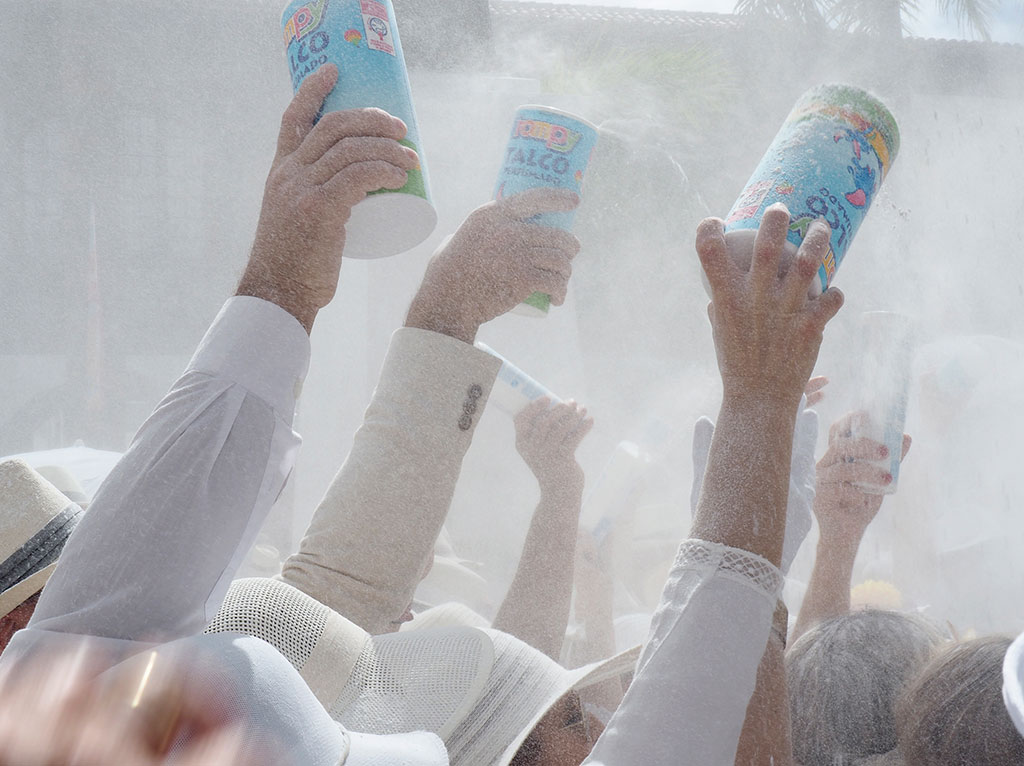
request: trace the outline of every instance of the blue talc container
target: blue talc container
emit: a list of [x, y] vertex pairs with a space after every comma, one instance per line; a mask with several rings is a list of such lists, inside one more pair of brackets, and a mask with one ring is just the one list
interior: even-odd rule
[[781, 201], [789, 209], [791, 220], [788, 238], [795, 253], [815, 218], [823, 218], [832, 228], [831, 247], [824, 257], [812, 293], [819, 294], [827, 288], [848, 250], [898, 152], [900, 140], [897, 123], [886, 107], [866, 91], [846, 85], [824, 85], [809, 90], [797, 102], [732, 208], [725, 222], [727, 238], [747, 231], [749, 242], [742, 247], [730, 242], [730, 252], [752, 248], [753, 234], [759, 226], [764, 212], [771, 205]]
[[[550, 187], [570, 189], [582, 195], [585, 176], [592, 152], [597, 142], [598, 134], [596, 127], [583, 119], [559, 110], [544, 106], [526, 105], [517, 110], [495, 187], [494, 198], [498, 200], [535, 187]], [[535, 292], [519, 308], [519, 313], [545, 316], [550, 306], [550, 296]], [[533, 219], [540, 224], [570, 230], [573, 223], [575, 211], [544, 214]]]
[[295, 0], [286, 6], [282, 15], [282, 29], [293, 89], [297, 91], [304, 78], [325, 64], [334, 63], [339, 69], [339, 82], [324, 102], [324, 112], [376, 106], [403, 120], [409, 129], [402, 143], [419, 153], [420, 169], [409, 171], [407, 184], [399, 190], [383, 190], [373, 193], [354, 207], [346, 229], [345, 257], [374, 258], [389, 256], [411, 249], [426, 239], [436, 227], [437, 215], [431, 199], [426, 164], [397, 26], [391, 0]]

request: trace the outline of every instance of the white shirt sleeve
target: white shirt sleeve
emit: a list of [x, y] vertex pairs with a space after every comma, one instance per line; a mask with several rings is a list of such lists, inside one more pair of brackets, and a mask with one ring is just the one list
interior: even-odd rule
[[651, 633], [638, 664], [637, 673], [622, 702], [584, 764], [614, 766], [622, 764], [700, 764], [704, 766], [732, 766], [750, 698], [755, 688], [758, 667], [766, 648], [776, 603], [784, 581], [781, 572], [767, 560], [743, 550], [690, 538], [681, 545], [651, 626]]
[[308, 366], [310, 340], [298, 321], [276, 305], [252, 297], [235, 297], [226, 302], [182, 376], [138, 432], [129, 449], [102, 486], [65, 548], [55, 571], [44, 591], [28, 629], [158, 643], [200, 633], [217, 611], [231, 579], [289, 475], [300, 440], [291, 428], [297, 395]]

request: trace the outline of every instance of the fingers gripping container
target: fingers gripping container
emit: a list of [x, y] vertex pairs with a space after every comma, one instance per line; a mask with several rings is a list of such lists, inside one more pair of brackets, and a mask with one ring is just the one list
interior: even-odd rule
[[832, 228], [830, 248], [823, 258], [817, 279], [812, 285], [812, 294], [819, 294], [828, 288], [873, 200], [898, 153], [900, 138], [896, 120], [882, 103], [864, 90], [844, 85], [822, 85], [808, 91], [798, 100], [726, 218], [725, 232], [749, 232], [749, 250], [764, 212], [770, 205], [781, 202], [787, 206], [791, 217], [788, 240], [795, 248], [799, 246], [813, 221], [822, 217]]
[[532, 402], [542, 397], [548, 397], [553, 404], [561, 401], [557, 396], [484, 343], [477, 341], [475, 347], [499, 359], [502, 363], [489, 398], [491, 403], [511, 417], [515, 416]]
[[334, 63], [339, 69], [338, 83], [326, 99], [322, 113], [358, 108], [377, 107], [403, 120], [409, 130], [401, 143], [419, 152], [420, 168], [408, 171], [408, 181], [401, 189], [373, 191], [354, 207], [346, 227], [345, 256], [359, 258], [385, 257], [409, 250], [424, 241], [436, 227], [437, 217], [430, 193], [427, 171], [399, 35], [391, 0], [295, 0], [286, 6], [282, 15], [282, 27], [293, 88], [297, 92], [303, 80], [325, 64]]
[[[534, 187], [549, 187], [569, 189], [582, 195], [585, 175], [598, 135], [596, 127], [585, 120], [562, 111], [544, 106], [526, 105], [517, 110], [495, 188], [494, 199], [499, 200]], [[515, 310], [519, 313], [537, 316], [546, 316], [550, 305], [550, 297], [541, 293], [533, 293]], [[531, 220], [539, 224], [571, 231], [575, 211], [560, 213], [547, 213], [536, 216]]]

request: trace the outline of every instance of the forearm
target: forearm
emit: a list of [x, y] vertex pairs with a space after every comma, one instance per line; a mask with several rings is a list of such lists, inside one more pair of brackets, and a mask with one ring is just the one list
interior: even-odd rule
[[780, 401], [727, 395], [723, 402], [710, 447], [709, 457], [697, 510], [691, 530], [691, 537], [739, 548], [759, 555], [776, 565], [780, 564], [785, 530], [791, 451], [798, 399]]
[[[784, 661], [784, 645], [780, 636], [776, 634], [777, 624], [773, 630], [757, 673], [756, 686], [748, 708], [736, 755], [735, 766], [789, 766], [793, 763], [789, 707]], [[787, 618], [783, 609], [781, 619], [777, 610], [776, 623]]]
[[789, 640], [793, 642], [815, 625], [829, 618], [846, 614], [850, 611], [850, 591], [852, 574], [860, 537], [833, 542], [823, 536], [819, 540], [813, 569], [797, 620]]
[[516, 573], [492, 626], [515, 636], [558, 661], [563, 642], [570, 609], [573, 583], [573, 564], [582, 494], [582, 487], [543, 489], [526, 538]]
[[236, 289], [236, 295], [254, 297], [275, 304], [296, 318], [309, 335], [320, 308], [310, 299], [309, 290], [300, 285], [292, 284], [279, 275], [273, 275], [267, 272], [262, 261], [256, 258], [251, 258]]

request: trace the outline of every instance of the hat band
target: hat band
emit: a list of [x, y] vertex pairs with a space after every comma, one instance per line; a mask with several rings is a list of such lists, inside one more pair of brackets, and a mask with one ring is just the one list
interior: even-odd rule
[[83, 512], [78, 505], [72, 503], [51, 519], [47, 524], [0, 565], [0, 592], [5, 591], [58, 559], [67, 540], [78, 523]]

